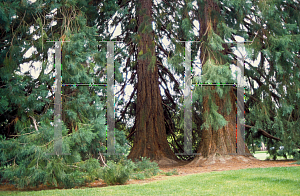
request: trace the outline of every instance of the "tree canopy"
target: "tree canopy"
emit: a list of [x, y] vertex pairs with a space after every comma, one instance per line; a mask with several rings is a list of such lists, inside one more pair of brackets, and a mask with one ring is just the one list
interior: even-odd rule
[[[196, 156], [174, 155], [184, 152], [184, 84], [186, 74], [184, 66], [186, 41], [192, 41], [191, 52], [192, 83], [204, 84], [237, 83], [232, 71], [244, 69], [245, 90], [243, 107], [236, 104], [238, 89], [234, 86], [192, 86], [192, 150], [206, 156], [218, 153], [225, 154], [232, 153], [236, 147], [236, 125], [245, 127], [245, 141], [248, 147], [262, 141], [267, 144], [269, 153], [275, 158], [280, 155], [292, 155], [299, 160], [300, 136], [299, 126], [300, 104], [300, 5], [298, 0], [240, 1], [234, 0], [220, 1], [214, 0], [162, 1], [106, 0], [100, 1], [62, 0], [56, 1], [40, 0], [34, 1], [4, 1], [0, 3], [0, 136], [0, 176], [22, 187], [36, 185], [40, 183], [61, 184], [71, 187], [88, 179], [83, 177], [88, 175], [94, 178], [100, 165], [106, 164], [104, 159], [120, 160], [121, 155], [102, 155], [106, 150], [107, 88], [99, 85], [85, 85], [107, 82], [107, 49], [105, 41], [116, 41], [114, 63], [115, 85], [120, 87], [115, 93], [116, 126], [115, 133], [115, 144], [116, 152], [133, 159], [144, 156], [157, 160], [163, 157], [176, 160], [190, 160]], [[63, 152], [72, 154], [69, 156], [50, 156], [46, 154], [53, 151], [54, 119], [54, 84], [55, 80], [54, 43], [48, 41], [62, 41], [62, 84], [76, 84], [74, 85], [62, 85], [62, 122]], [[236, 123], [236, 107], [245, 109], [245, 124]], [[240, 65], [241, 55], [236, 50], [243, 50], [244, 65]], [[270, 150], [270, 146], [277, 148], [284, 146], [282, 151]], [[240, 49], [237, 43], [241, 40], [246, 41]], [[39, 67], [38, 74], [33, 74], [34, 67]], [[29, 70], [24, 72], [22, 69], [27, 66]], [[202, 69], [200, 73], [195, 73], [198, 68]], [[131, 85], [133, 90], [129, 91]]]

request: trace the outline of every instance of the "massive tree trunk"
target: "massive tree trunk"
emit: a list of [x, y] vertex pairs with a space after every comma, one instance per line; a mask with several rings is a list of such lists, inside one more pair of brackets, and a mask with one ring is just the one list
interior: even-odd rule
[[136, 116], [136, 130], [133, 147], [128, 157], [129, 158], [134, 160], [143, 157], [147, 157], [152, 160], [161, 161], [172, 163], [172, 161], [177, 159], [167, 142], [166, 129], [165, 130], [164, 117], [162, 103], [162, 98], [160, 93], [158, 77], [158, 70], [155, 59], [155, 46], [153, 38], [152, 23], [152, 0], [140, 0], [137, 11], [138, 21], [137, 23], [139, 27], [138, 31], [139, 35], [138, 54], [138, 64], [137, 68], [138, 80], [137, 93]]
[[[244, 161], [248, 161], [254, 157], [248, 155], [244, 155], [250, 153], [247, 147], [244, 143], [244, 141], [240, 132], [240, 125], [239, 120], [237, 123], [236, 114], [236, 96], [232, 86], [226, 88], [231, 88], [230, 93], [229, 100], [224, 99], [220, 99], [217, 93], [214, 94], [215, 102], [218, 107], [218, 113], [222, 114], [225, 119], [229, 123], [224, 127], [223, 127], [218, 130], [214, 130], [210, 127], [202, 131], [202, 136], [197, 153], [200, 153], [201, 155], [196, 156], [194, 160], [189, 164], [192, 165], [212, 164], [219, 163], [224, 163], [235, 155], [238, 155], [237, 158]], [[210, 110], [208, 102], [210, 97], [206, 96], [203, 100], [203, 113]], [[226, 101], [231, 101], [231, 112], [228, 114], [222, 112], [226, 106]], [[212, 91], [215, 88], [211, 87]], [[247, 156], [248, 158], [244, 157]]]
[[[233, 87], [229, 87], [223, 88], [230, 88], [230, 93], [229, 100], [221, 99], [217, 93], [213, 94], [215, 102], [218, 107], [218, 113], [222, 114], [225, 119], [229, 123], [224, 127], [223, 127], [218, 130], [214, 130], [210, 127], [206, 129], [202, 130], [202, 136], [197, 153], [200, 153], [201, 155], [196, 156], [191, 165], [211, 164], [216, 163], [216, 159], [222, 162], [225, 162], [227, 158], [230, 159], [230, 155], [234, 154], [239, 155], [247, 153], [250, 153], [248, 149], [244, 144], [243, 138], [240, 133], [240, 124], [237, 120], [236, 107], [236, 96]], [[207, 38], [211, 31], [217, 32], [217, 28], [218, 20], [215, 14], [212, 14], [212, 10], [220, 14], [220, 10], [217, 4], [214, 0], [206, 0], [205, 4], [203, 16], [199, 18], [201, 27], [199, 32], [200, 36], [204, 38], [207, 42]], [[201, 48], [201, 52], [200, 56], [203, 66], [207, 60], [213, 56], [208, 54], [206, 48]], [[203, 113], [210, 110], [208, 101], [213, 98], [207, 96], [203, 98]], [[222, 112], [226, 106], [227, 101], [231, 102], [231, 106], [232, 106], [230, 114], [227, 114]], [[213, 91], [216, 87], [202, 87]], [[222, 60], [218, 59], [218, 62], [222, 62]], [[243, 157], [242, 158], [244, 160], [248, 160]]]
[[[195, 158], [195, 162], [199, 162], [199, 160], [208, 160], [214, 164], [215, 156], [219, 156], [221, 160], [225, 160], [221, 156], [228, 155], [243, 155], [246, 153], [250, 153], [248, 149], [245, 145], [241, 134], [240, 133], [240, 124], [236, 117], [237, 116], [236, 111], [236, 96], [233, 87], [223, 87], [226, 88], [230, 88], [230, 93], [229, 100], [221, 99], [217, 93], [214, 93], [215, 102], [218, 107], [218, 113], [222, 114], [222, 115], [228, 123], [227, 125], [223, 127], [218, 130], [214, 130], [210, 127], [202, 131], [202, 136], [200, 144], [197, 153], [201, 153], [201, 155]], [[206, 112], [210, 110], [208, 102], [210, 97], [206, 96], [203, 100], [203, 112]], [[231, 112], [228, 114], [226, 114], [226, 105], [227, 100], [231, 102]], [[210, 88], [214, 91], [214, 87], [205, 87]]]

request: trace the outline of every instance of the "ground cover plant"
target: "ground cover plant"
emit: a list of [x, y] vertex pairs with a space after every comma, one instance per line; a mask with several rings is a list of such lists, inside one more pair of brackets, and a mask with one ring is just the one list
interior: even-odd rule
[[275, 167], [271, 168], [256, 168], [231, 171], [215, 172], [189, 175], [169, 178], [168, 180], [152, 182], [147, 184], [134, 184], [122, 186], [113, 186], [101, 188], [70, 189], [64, 190], [51, 190], [43, 191], [21, 192], [0, 192], [0, 195], [6, 195], [17, 194], [21, 196], [24, 195], [45, 195], [49, 196], [54, 195], [121, 195], [225, 195], [288, 195], [300, 195], [300, 167]]
[[136, 162], [135, 163], [130, 160], [125, 159], [121, 159], [118, 163], [111, 161], [108, 162], [106, 167], [103, 167], [100, 175], [104, 182], [109, 185], [120, 184], [124, 184], [130, 179], [142, 179], [149, 178], [155, 175], [157, 175], [160, 171], [157, 163], [155, 162], [151, 162], [150, 159], [142, 157], [140, 161], [136, 160]]
[[[46, 169], [51, 169], [50, 174], [52, 176], [43, 176], [39, 178], [33, 175], [33, 179], [18, 179], [18, 176], [9, 175], [8, 171], [9, 172], [15, 168], [10, 166], [6, 168], [2, 168], [3, 172], [3, 180], [7, 178], [9, 183], [15, 184], [16, 187], [21, 188], [37, 186], [44, 183], [48, 186], [53, 187], [59, 187], [72, 188], [76, 186], [82, 186], [86, 183], [91, 182], [102, 178], [107, 185], [124, 184], [130, 179], [142, 179], [149, 178], [160, 173], [160, 171], [157, 163], [150, 161], [150, 159], [141, 157], [141, 160], [137, 160], [134, 162], [123, 157], [117, 161], [112, 160], [108, 160], [106, 166], [101, 167], [97, 160], [92, 158], [85, 161], [79, 162], [74, 164], [75, 170], [70, 170], [65, 164], [63, 159], [56, 158], [54, 161], [49, 163]], [[174, 171], [167, 174], [171, 175], [175, 174]]]

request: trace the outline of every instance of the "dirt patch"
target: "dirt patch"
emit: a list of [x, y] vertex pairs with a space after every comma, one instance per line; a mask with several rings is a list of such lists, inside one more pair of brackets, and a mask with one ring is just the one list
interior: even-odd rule
[[[155, 176], [151, 178], [143, 180], [130, 180], [124, 185], [133, 184], [143, 184], [155, 181], [165, 180], [179, 176], [182, 176], [199, 173], [204, 173], [216, 171], [236, 170], [250, 168], [256, 168], [279, 167], [287, 167], [300, 166], [295, 164], [290, 164], [296, 161], [285, 160], [271, 161], [261, 161], [252, 157], [253, 158], [238, 156], [231, 156], [229, 157], [218, 157], [206, 159], [202, 158], [198, 160], [198, 164], [191, 164], [191, 162], [187, 163], [180, 162], [176, 164], [172, 164], [168, 159], [160, 168], [163, 172], [167, 172], [176, 169], [179, 175], [168, 176], [162, 175]], [[0, 191], [34, 191], [54, 189], [63, 189], [60, 187], [50, 188], [44, 185], [40, 185], [39, 187], [23, 189], [18, 189], [13, 186], [14, 185], [2, 183], [0, 186]], [[87, 183], [85, 187], [74, 187], [76, 188], [99, 187], [106, 187], [107, 185], [101, 180], [97, 180], [91, 183]], [[207, 164], [201, 164], [202, 162]]]
[[164, 157], [165, 158], [161, 159], [157, 162], [159, 164], [157, 165], [163, 166], [167, 166], [178, 165], [179, 162], [178, 162], [174, 160], [172, 160], [168, 158]]
[[212, 162], [206, 161], [207, 164], [203, 164], [204, 165], [198, 164], [198, 166], [197, 166], [189, 164], [183, 166], [165, 167], [161, 167], [160, 169], [164, 172], [166, 172], [171, 170], [176, 169], [180, 176], [198, 173], [205, 173], [215, 171], [237, 170], [241, 169], [254, 168], [280, 167], [287, 167], [300, 166], [295, 164], [291, 164], [291, 163], [295, 163], [295, 161], [288, 160], [268, 161], [261, 161], [257, 159], [253, 158], [245, 158], [237, 156], [237, 157], [225, 158], [221, 160], [215, 160], [215, 164], [208, 164]]

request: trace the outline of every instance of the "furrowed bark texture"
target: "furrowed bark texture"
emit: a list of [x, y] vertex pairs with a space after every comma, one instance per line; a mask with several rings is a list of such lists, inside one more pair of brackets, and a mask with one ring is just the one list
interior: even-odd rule
[[[201, 155], [197, 156], [193, 162], [198, 164], [200, 160], [208, 160], [205, 158], [220, 155], [226, 155], [236, 153], [236, 140], [237, 142], [238, 151], [237, 154], [242, 154], [243, 148], [245, 153], [250, 153], [248, 149], [244, 144], [242, 137], [240, 133], [240, 123], [237, 124], [236, 113], [236, 98], [235, 93], [232, 86], [230, 89], [230, 100], [221, 99], [217, 93], [214, 93], [214, 98], [218, 107], [218, 113], [222, 114], [228, 122], [226, 126], [218, 130], [212, 130], [212, 128], [204, 129], [202, 132], [202, 137], [197, 153], [201, 153]], [[198, 33], [202, 36], [206, 36], [205, 40], [207, 41], [207, 36], [212, 29], [215, 33], [217, 30], [218, 19], [213, 12], [220, 13], [220, 9], [214, 0], [205, 0], [205, 6], [203, 15], [200, 19], [200, 23], [201, 27]], [[207, 60], [209, 56], [207, 51], [205, 48], [201, 48], [201, 52], [200, 56], [203, 66]], [[210, 110], [208, 102], [211, 97], [206, 96], [203, 100], [203, 113]], [[221, 113], [225, 106], [226, 101], [230, 101], [232, 106], [230, 114], [228, 115], [225, 113]], [[202, 87], [205, 88], [209, 88], [213, 90], [215, 87]], [[238, 128], [237, 133], [237, 137], [236, 134], [236, 123]]]
[[[247, 147], [244, 146], [243, 138], [240, 133], [240, 123], [236, 121], [236, 111], [235, 92], [231, 86], [230, 95], [230, 100], [220, 99], [217, 93], [214, 94], [216, 103], [219, 107], [218, 109], [218, 113], [222, 114], [228, 123], [226, 126], [218, 130], [212, 130], [212, 128], [204, 129], [202, 133], [202, 139], [199, 146], [197, 153], [201, 153], [201, 156], [206, 157], [214, 155], [225, 155], [232, 154], [236, 153], [241, 155], [243, 152], [242, 148], [245, 148], [245, 153], [250, 153]], [[210, 98], [208, 96], [203, 98], [203, 112], [209, 111], [208, 102]], [[228, 114], [221, 112], [226, 110], [226, 101], [231, 101], [231, 112]], [[238, 152], [236, 149], [236, 140], [237, 142], [237, 146]]]
[[128, 157], [133, 160], [138, 159], [141, 157], [147, 157], [152, 160], [171, 159], [175, 160], [177, 159], [173, 152], [168, 145], [167, 140], [162, 103], [162, 98], [160, 93], [158, 77], [158, 69], [156, 64], [150, 65], [155, 55], [155, 46], [153, 38], [153, 33], [143, 29], [143, 27], [147, 28], [147, 25], [152, 25], [152, 0], [141, 0], [139, 3], [139, 9], [137, 10], [138, 18], [139, 34], [140, 38], [138, 46], [138, 62], [137, 71], [138, 77], [136, 115], [136, 130], [133, 147]]

